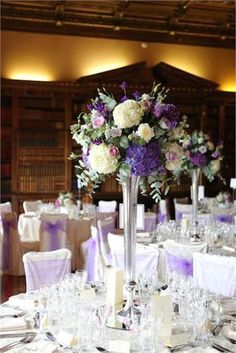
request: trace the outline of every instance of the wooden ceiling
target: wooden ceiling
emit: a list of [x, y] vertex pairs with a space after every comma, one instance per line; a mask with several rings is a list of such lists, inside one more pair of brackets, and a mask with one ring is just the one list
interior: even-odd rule
[[146, 1], [117, 0], [63, 1], [7, 1], [1, 0], [1, 30], [7, 30], [81, 36], [133, 40], [142, 42], [144, 48], [148, 42], [158, 42], [228, 48], [235, 48], [235, 1], [198, 1], [194, 0], [188, 1], [170, 1], [166, 0]]

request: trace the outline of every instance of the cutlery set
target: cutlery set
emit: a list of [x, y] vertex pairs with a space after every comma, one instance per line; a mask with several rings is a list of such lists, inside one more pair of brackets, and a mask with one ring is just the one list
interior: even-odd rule
[[36, 335], [36, 333], [32, 333], [28, 334], [28, 333], [24, 335], [24, 337], [20, 340], [12, 342], [1, 348], [0, 349], [0, 353], [2, 353], [6, 352], [11, 349], [16, 347], [17, 346], [22, 344], [26, 344], [32, 342]]

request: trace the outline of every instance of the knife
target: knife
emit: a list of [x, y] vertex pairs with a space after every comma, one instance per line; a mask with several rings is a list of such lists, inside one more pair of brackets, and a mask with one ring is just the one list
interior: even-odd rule
[[33, 334], [36, 332], [30, 332], [26, 331], [28, 332], [23, 331], [25, 332], [11, 333], [2, 333], [0, 334], [0, 338], [8, 338], [21, 337], [26, 335], [27, 334]]

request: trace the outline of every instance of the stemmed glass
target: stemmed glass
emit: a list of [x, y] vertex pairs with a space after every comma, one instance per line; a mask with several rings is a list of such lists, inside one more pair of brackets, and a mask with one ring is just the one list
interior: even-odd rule
[[103, 304], [98, 304], [98, 305], [95, 310], [95, 314], [98, 322], [101, 333], [101, 341], [104, 342], [106, 341], [106, 326], [108, 319], [112, 312], [112, 308], [110, 304], [105, 303]]

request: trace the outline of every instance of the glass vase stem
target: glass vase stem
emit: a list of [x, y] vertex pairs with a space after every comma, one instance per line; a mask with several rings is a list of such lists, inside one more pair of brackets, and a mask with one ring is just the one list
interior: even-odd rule
[[199, 167], [198, 169], [194, 169], [192, 172], [192, 234], [194, 237], [198, 237], [198, 180], [200, 172], [200, 171]]
[[118, 317], [122, 318], [123, 317], [127, 318], [128, 316], [131, 320], [134, 308], [134, 289], [136, 285], [135, 278], [136, 249], [136, 235], [137, 213], [137, 204], [139, 183], [140, 177], [132, 175], [128, 177], [122, 184], [123, 200], [123, 208], [124, 230], [124, 264], [125, 280], [126, 300], [127, 298], [126, 304], [122, 311], [118, 313]]

